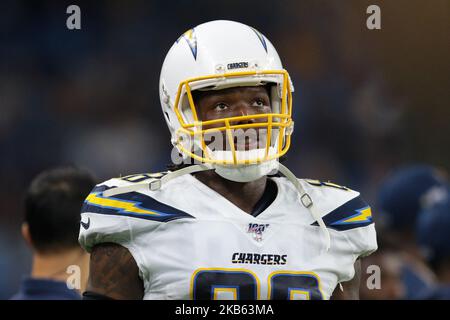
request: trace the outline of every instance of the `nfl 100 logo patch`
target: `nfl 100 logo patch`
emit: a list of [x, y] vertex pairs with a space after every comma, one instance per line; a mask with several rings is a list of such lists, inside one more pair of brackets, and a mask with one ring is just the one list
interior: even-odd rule
[[248, 224], [247, 233], [248, 233], [252, 234], [254, 239], [258, 242], [263, 240], [263, 235], [264, 231], [266, 231], [269, 226], [269, 224], [264, 224], [250, 223]]

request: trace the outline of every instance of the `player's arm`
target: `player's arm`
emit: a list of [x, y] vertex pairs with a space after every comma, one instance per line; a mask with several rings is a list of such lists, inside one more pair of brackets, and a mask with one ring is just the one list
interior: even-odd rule
[[90, 258], [90, 271], [86, 293], [91, 298], [99, 297], [99, 299], [104, 299], [108, 298], [117, 299], [140, 300], [144, 297], [144, 288], [142, 279], [139, 276], [139, 269], [134, 259], [130, 253], [125, 247], [112, 243], [103, 243], [93, 247]]
[[340, 290], [339, 286], [336, 287], [331, 298], [333, 300], [359, 300], [359, 293], [361, 274], [361, 262], [358, 258], [354, 264], [355, 274], [352, 280], [346, 282], [342, 282], [343, 291]]

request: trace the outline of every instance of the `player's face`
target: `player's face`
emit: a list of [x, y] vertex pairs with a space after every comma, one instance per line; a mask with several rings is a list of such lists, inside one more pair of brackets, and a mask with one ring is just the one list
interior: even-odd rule
[[[196, 93], [195, 100], [198, 116], [203, 121], [232, 117], [271, 113], [271, 108], [269, 92], [267, 87], [263, 86], [254, 86], [250, 87], [238, 87], [221, 90], [201, 92]], [[248, 150], [257, 148], [258, 146], [264, 146], [266, 139], [263, 130], [256, 128], [248, 128], [250, 129], [241, 130], [234, 135], [234, 142], [237, 150]], [[230, 125], [237, 125], [253, 123], [262, 123], [268, 121], [265, 117], [264, 118], [250, 119], [236, 121], [230, 121]], [[223, 124], [213, 124], [204, 127], [203, 129], [210, 129], [223, 126]], [[225, 131], [220, 133], [225, 137]], [[242, 139], [239, 138], [242, 134]]]

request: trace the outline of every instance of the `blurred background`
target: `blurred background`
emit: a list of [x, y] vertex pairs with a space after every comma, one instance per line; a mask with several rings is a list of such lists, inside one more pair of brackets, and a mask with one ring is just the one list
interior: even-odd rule
[[[161, 115], [158, 91], [159, 72], [165, 55], [172, 44], [183, 32], [198, 24], [215, 19], [236, 20], [255, 27], [273, 43], [292, 78], [296, 90], [294, 96], [294, 118], [296, 126], [286, 165], [300, 177], [332, 181], [360, 191], [373, 208], [375, 220], [381, 210], [379, 193], [384, 181], [399, 167], [420, 163], [432, 166], [444, 181], [450, 166], [450, 4], [448, 0], [345, 1], [325, 0], [261, 1], [257, 0], [199, 1], [27, 1], [5, 0], [0, 3], [0, 299], [6, 299], [16, 292], [22, 276], [30, 272], [31, 254], [20, 235], [20, 226], [23, 219], [22, 197], [28, 184], [37, 173], [57, 165], [72, 164], [89, 169], [101, 180], [135, 173], [164, 171], [170, 160], [169, 132]], [[383, 220], [380, 212], [379, 253], [372, 261], [389, 260], [399, 248], [394, 248], [383, 236]], [[402, 283], [395, 283], [393, 288], [363, 293], [363, 298], [405, 298]], [[381, 7], [381, 30], [368, 30], [366, 8], [373, 3]], [[66, 9], [71, 3], [81, 7], [81, 30], [68, 30]], [[396, 241], [412, 245], [416, 242], [414, 234]], [[393, 282], [401, 282], [401, 276], [392, 271]], [[395, 262], [388, 265], [396, 270]]]

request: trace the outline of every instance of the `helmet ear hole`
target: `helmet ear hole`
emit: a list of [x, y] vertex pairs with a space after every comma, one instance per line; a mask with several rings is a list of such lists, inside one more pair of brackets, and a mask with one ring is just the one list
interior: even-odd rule
[[169, 128], [170, 132], [174, 132], [175, 130], [174, 125], [173, 127], [173, 123], [168, 111], [164, 110], [163, 113], [167, 124]]

